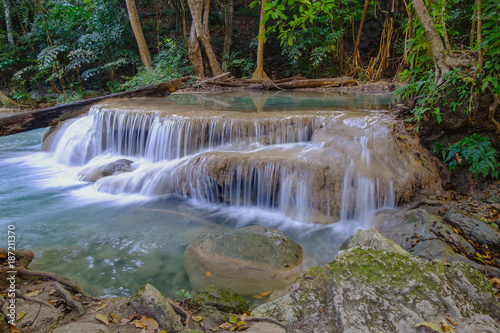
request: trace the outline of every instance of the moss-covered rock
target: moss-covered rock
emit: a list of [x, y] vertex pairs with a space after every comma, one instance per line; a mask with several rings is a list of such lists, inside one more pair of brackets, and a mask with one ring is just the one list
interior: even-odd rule
[[132, 300], [131, 305], [141, 314], [155, 319], [158, 323], [160, 327], [168, 332], [180, 332], [183, 328], [179, 318], [172, 307], [160, 292], [150, 284], [147, 284], [143, 286]]
[[339, 256], [331, 263], [325, 266], [311, 268], [305, 275], [309, 278], [298, 281], [300, 285], [292, 294], [294, 315], [291, 320], [290, 332], [421, 332], [413, 325], [424, 322], [432, 322], [436, 324], [446, 316], [457, 322], [456, 332], [499, 332], [500, 308], [490, 284], [478, 270], [466, 264], [457, 262], [449, 266], [440, 261], [426, 261], [415, 257], [388, 251], [359, 247], [348, 250]]
[[241, 314], [249, 310], [249, 305], [243, 298], [232, 290], [231, 289], [219, 286], [211, 286], [195, 293], [189, 303], [190, 308], [197, 308], [201, 310], [208, 307], [214, 308], [223, 312], [237, 314]]
[[188, 274], [192, 287], [196, 290], [202, 289], [213, 285], [218, 285], [230, 288], [242, 295], [247, 296], [272, 291], [272, 297], [276, 298], [285, 294], [288, 287], [298, 275], [303, 274], [307, 269], [315, 264], [312, 259], [304, 255], [301, 246], [280, 231], [259, 226], [252, 226], [220, 234], [212, 234], [206, 233], [201, 235], [187, 247], [183, 257], [185, 270]]

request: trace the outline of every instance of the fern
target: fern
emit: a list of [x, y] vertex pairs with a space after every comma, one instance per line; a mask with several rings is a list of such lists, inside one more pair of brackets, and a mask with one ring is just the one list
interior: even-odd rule
[[445, 161], [447, 163], [450, 170], [454, 169], [461, 163], [461, 159], [463, 159], [470, 165], [469, 170], [474, 176], [475, 180], [477, 180], [478, 176], [486, 177], [490, 175], [495, 178], [499, 176], [498, 169], [500, 168], [500, 164], [497, 160], [498, 155], [496, 150], [492, 147], [490, 142], [487, 138], [478, 134], [474, 134], [470, 137], [466, 137], [459, 142], [450, 146]]

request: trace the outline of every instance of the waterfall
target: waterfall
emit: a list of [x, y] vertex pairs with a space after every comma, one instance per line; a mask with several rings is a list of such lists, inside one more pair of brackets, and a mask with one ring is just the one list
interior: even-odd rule
[[[215, 203], [222, 203], [236, 207], [254, 206], [267, 210], [277, 210], [295, 219], [320, 223], [329, 223], [339, 220], [357, 220], [369, 228], [371, 215], [378, 208], [394, 205], [394, 177], [390, 161], [373, 164], [371, 147], [385, 150], [387, 134], [380, 117], [366, 112], [352, 115], [347, 112], [319, 111], [297, 112], [226, 112], [222, 114], [213, 111], [185, 112], [176, 110], [165, 112], [160, 109], [145, 112], [139, 109], [127, 110], [99, 105], [91, 107], [88, 115], [67, 123], [55, 134], [51, 150], [59, 163], [82, 166], [103, 156], [114, 155], [134, 160], [135, 171], [99, 179], [93, 187], [98, 191], [112, 193], [137, 193], [148, 196], [182, 195]], [[382, 151], [387, 157], [395, 154]]]

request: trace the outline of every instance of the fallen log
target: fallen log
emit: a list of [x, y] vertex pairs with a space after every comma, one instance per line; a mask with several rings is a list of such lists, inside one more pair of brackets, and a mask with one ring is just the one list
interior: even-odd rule
[[0, 119], [0, 136], [5, 136], [32, 130], [40, 128], [52, 126], [61, 121], [78, 116], [88, 111], [91, 105], [103, 100], [112, 98], [135, 97], [164, 97], [175, 91], [181, 86], [183, 82], [191, 77], [183, 77], [167, 82], [142, 87], [132, 91], [122, 92], [80, 101], [70, 103], [31, 112], [24, 113]]
[[336, 87], [357, 85], [357, 80], [351, 77], [337, 78], [313, 79], [305, 79], [300, 77], [296, 77], [291, 79], [286, 79], [273, 81], [269, 80], [253, 80], [249, 79], [241, 80], [214, 80], [206, 83], [208, 84], [221, 86], [246, 88], [261, 89], [266, 89], [270, 90], [277, 89], [288, 89], [311, 88], [317, 88]]

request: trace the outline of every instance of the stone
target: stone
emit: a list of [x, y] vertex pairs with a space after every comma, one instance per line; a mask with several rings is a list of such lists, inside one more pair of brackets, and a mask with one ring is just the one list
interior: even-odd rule
[[195, 293], [189, 302], [189, 306], [193, 308], [197, 307], [202, 309], [207, 307], [211, 307], [225, 313], [241, 314], [249, 310], [249, 305], [243, 298], [232, 290], [228, 288], [220, 286], [211, 286]]
[[408, 255], [410, 254], [400, 246], [393, 241], [389, 239], [382, 235], [379, 231], [374, 229], [365, 230], [359, 229], [352, 238], [347, 248], [359, 247], [359, 246], [382, 250], [386, 250], [397, 253], [403, 255]]
[[403, 332], [414, 333], [423, 331], [413, 326], [426, 321], [438, 325], [443, 318], [449, 317], [459, 324], [454, 328], [456, 332], [499, 332], [500, 307], [490, 283], [486, 279], [477, 269], [458, 261], [448, 266], [439, 260], [430, 261], [385, 250], [355, 247], [336, 257], [334, 261], [324, 266], [313, 267], [305, 274], [306, 278], [298, 279], [298, 286], [291, 294], [294, 310], [289, 325], [289, 332]]
[[313, 263], [309, 257], [305, 257], [301, 246], [279, 231], [258, 226], [252, 226], [221, 234], [202, 234], [188, 246], [183, 257], [184, 265], [192, 286], [196, 291], [211, 285], [221, 285], [232, 289], [244, 296], [248, 296], [272, 291], [273, 297], [276, 298], [285, 294], [288, 287], [296, 277], [306, 271]]
[[105, 325], [88, 322], [74, 322], [76, 323], [71, 323], [57, 328], [52, 331], [54, 333], [111, 333], [109, 329]]
[[251, 323], [253, 324], [244, 332], [250, 333], [254, 332], [255, 333], [285, 333], [286, 331], [284, 328], [275, 324], [267, 322], [259, 322], [255, 323]]
[[77, 175], [81, 181], [95, 182], [101, 178], [121, 173], [133, 171], [131, 165], [133, 161], [125, 159], [120, 159], [113, 162], [104, 165], [98, 166], [90, 166], [80, 171]]
[[1, 312], [0, 314], [0, 332], [8, 332], [7, 323], [3, 314]]
[[[21, 319], [16, 321], [16, 328], [29, 326], [33, 332], [51, 332], [56, 323], [60, 322], [65, 314], [58, 309], [42, 305], [41, 307], [39, 303], [25, 301], [18, 298], [16, 301], [16, 305], [15, 310], [16, 314], [25, 313], [25, 314]], [[6, 314], [8, 313], [7, 308], [9, 302], [5, 302], [2, 307], [2, 313]], [[7, 316], [7, 320], [13, 319]]]
[[288, 294], [273, 301], [265, 303], [259, 306], [252, 311], [252, 314], [257, 317], [267, 317], [275, 319], [283, 323], [288, 323], [293, 315], [293, 301], [289, 294]]
[[25, 249], [20, 249], [15, 252], [16, 259], [18, 260], [19, 267], [20, 266], [26, 268], [27, 268], [30, 263], [31, 263], [35, 256], [35, 255], [32, 251]]
[[489, 224], [479, 220], [472, 217], [468, 217], [464, 212], [454, 208], [453, 208], [448, 211], [444, 217], [445, 220], [452, 225], [458, 228], [466, 234], [470, 236], [474, 239], [481, 244], [486, 244], [491, 248], [495, 250], [500, 250], [500, 231], [490, 226]]
[[444, 222], [442, 218], [428, 212], [422, 208], [398, 211], [392, 210], [385, 210], [381, 212], [376, 216], [375, 227], [384, 235], [403, 247], [407, 251], [411, 254], [428, 260], [437, 259], [450, 263], [457, 261], [463, 262], [474, 266], [483, 272], [487, 272], [495, 277], [500, 277], [500, 270], [493, 267], [488, 267], [472, 261], [466, 257], [459, 253], [455, 252], [448, 242], [452, 243], [457, 247], [461, 247], [463, 251], [468, 251], [473, 254], [475, 253], [474, 247], [455, 231], [452, 226]]
[[149, 284], [145, 284], [131, 301], [132, 306], [141, 314], [154, 319], [157, 321], [160, 327], [168, 332], [180, 332], [183, 328], [179, 318], [172, 307], [165, 298], [156, 288]]

